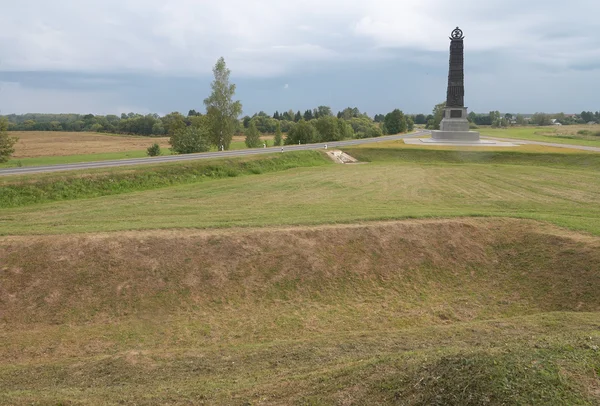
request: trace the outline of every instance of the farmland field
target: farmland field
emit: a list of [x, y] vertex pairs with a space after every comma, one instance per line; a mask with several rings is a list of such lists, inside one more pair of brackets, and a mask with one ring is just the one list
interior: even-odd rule
[[157, 143], [163, 148], [169, 148], [168, 137], [155, 137], [127, 136], [86, 132], [49, 132], [25, 131], [23, 132], [12, 132], [8, 135], [20, 138], [15, 147], [14, 159], [78, 155], [84, 155], [136, 151], [145, 151], [152, 143]]
[[250, 158], [74, 173], [5, 177], [0, 182], [0, 404], [75, 404], [372, 405], [595, 405], [600, 403], [600, 200], [600, 154], [539, 146], [502, 149], [422, 148], [392, 142], [344, 149], [362, 163], [344, 166], [327, 161], [319, 151], [309, 151]]
[[[35, 166], [99, 161], [119, 159], [147, 157], [146, 151], [148, 147], [155, 143], [160, 145], [162, 155], [171, 155], [169, 137], [150, 137], [84, 132], [58, 132], [36, 131], [23, 131], [19, 132], [10, 132], [9, 136], [20, 139], [15, 146], [15, 152], [11, 160], [5, 163], [0, 163], [0, 168], [20, 166]], [[237, 150], [246, 148], [243, 136], [234, 136], [231, 145], [231, 150]], [[265, 135], [260, 138], [272, 145], [272, 135]]]

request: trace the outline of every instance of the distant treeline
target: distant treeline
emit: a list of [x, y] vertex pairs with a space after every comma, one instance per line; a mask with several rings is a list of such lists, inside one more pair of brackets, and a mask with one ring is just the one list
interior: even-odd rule
[[[117, 115], [41, 114], [5, 115], [9, 123], [8, 131], [43, 131], [96, 132], [126, 134], [146, 136], [170, 136], [180, 129], [194, 125], [194, 121], [202, 120], [203, 114], [191, 109], [186, 116], [178, 112], [174, 112], [161, 117], [156, 114], [141, 114], [133, 113]], [[334, 115], [329, 106], [320, 106], [314, 109], [295, 113], [291, 110], [281, 113], [277, 111], [271, 116], [262, 111], [251, 116], [246, 116], [239, 120], [236, 133], [243, 134], [252, 121], [261, 133], [275, 133], [278, 124], [282, 132], [289, 133], [301, 120], [312, 124], [315, 129], [319, 119], [328, 118], [329, 124], [334, 119], [343, 121], [348, 127], [343, 126], [339, 128], [350, 128], [351, 131], [342, 130], [343, 138], [366, 138], [409, 131], [413, 129], [416, 116], [409, 116], [397, 109], [385, 115], [376, 115], [374, 119], [354, 108], [347, 108]], [[320, 120], [321, 131], [324, 120]]]

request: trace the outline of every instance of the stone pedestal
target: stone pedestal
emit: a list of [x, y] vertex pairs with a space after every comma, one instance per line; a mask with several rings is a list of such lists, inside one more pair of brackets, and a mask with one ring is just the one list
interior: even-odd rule
[[467, 107], [447, 107], [444, 112], [444, 116], [440, 124], [440, 131], [432, 131], [432, 140], [443, 142], [471, 142], [480, 140], [480, 133], [473, 131], [469, 131], [469, 123], [467, 119]]

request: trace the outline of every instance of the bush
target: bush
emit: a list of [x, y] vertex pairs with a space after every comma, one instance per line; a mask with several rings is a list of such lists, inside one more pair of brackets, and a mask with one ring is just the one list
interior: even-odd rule
[[8, 120], [2, 117], [0, 120], [0, 163], [8, 161], [14, 152], [14, 145], [19, 139], [15, 137], [9, 137], [7, 132], [8, 128]]
[[257, 148], [263, 145], [260, 139], [260, 133], [257, 128], [253, 119], [249, 124], [249, 126], [245, 132], [246, 134], [245, 143], [248, 148]]
[[177, 130], [171, 137], [169, 141], [172, 147], [171, 149], [178, 154], [183, 154], [205, 152], [210, 149], [209, 136], [207, 126], [202, 126], [200, 127], [188, 127]]
[[161, 151], [160, 146], [156, 143], [155, 143], [147, 149], [147, 155], [152, 157], [161, 155]]

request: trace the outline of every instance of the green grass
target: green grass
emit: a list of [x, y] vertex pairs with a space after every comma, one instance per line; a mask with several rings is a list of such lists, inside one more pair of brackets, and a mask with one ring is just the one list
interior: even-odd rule
[[484, 136], [516, 139], [554, 143], [561, 144], [567, 144], [587, 146], [600, 147], [600, 137], [592, 135], [583, 135], [575, 133], [571, 135], [569, 126], [559, 127], [548, 126], [550, 127], [527, 127], [505, 128], [494, 129], [490, 128], [482, 128], [478, 130]]
[[127, 193], [139, 190], [153, 189], [181, 184], [196, 183], [210, 179], [240, 176], [246, 174], [257, 174], [288, 169], [300, 166], [322, 165], [330, 162], [318, 152], [310, 151], [297, 153], [275, 154], [264, 157], [254, 157], [238, 159], [220, 159], [188, 162], [184, 164], [166, 164], [150, 167], [146, 166], [122, 169], [114, 169], [108, 172], [102, 170], [84, 175], [74, 173], [47, 175], [37, 178], [29, 176], [24, 180], [10, 177], [0, 180], [0, 207], [14, 207], [59, 200], [67, 200]]
[[[33, 234], [163, 228], [200, 228], [333, 223], [412, 218], [471, 216], [495, 216], [527, 218], [552, 222], [559, 225], [600, 234], [600, 197], [599, 154], [531, 154], [511, 152], [475, 152], [354, 148], [347, 151], [372, 163], [357, 165], [333, 165], [293, 169], [285, 172], [202, 182], [128, 194], [126, 200], [121, 196], [110, 196], [3, 210], [0, 219], [1, 234]], [[27, 184], [2, 187], [18, 189], [13, 198], [3, 191], [4, 201], [19, 202], [19, 198], [30, 199]], [[93, 192], [102, 194], [111, 192], [110, 188]], [[35, 197], [41, 195], [35, 186]], [[163, 184], [174, 182], [168, 178]]]

